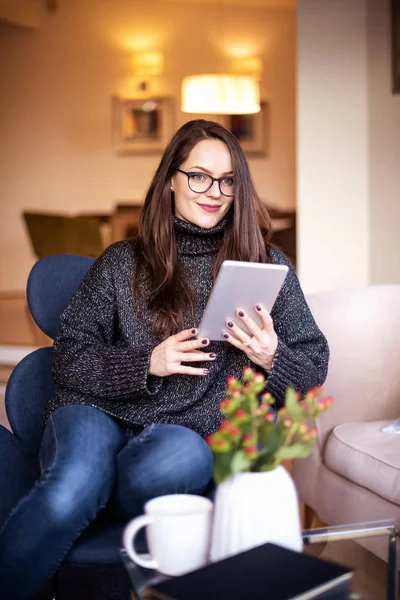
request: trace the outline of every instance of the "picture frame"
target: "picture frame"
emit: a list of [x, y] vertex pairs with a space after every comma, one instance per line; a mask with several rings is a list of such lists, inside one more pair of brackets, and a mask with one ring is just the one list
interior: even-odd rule
[[168, 97], [134, 98], [124, 98], [113, 95], [112, 102], [112, 139], [115, 153], [120, 155], [133, 154], [163, 153], [173, 131], [173, 122], [172, 99]]
[[247, 156], [254, 157], [264, 157], [268, 155], [269, 129], [269, 104], [265, 100], [260, 102], [261, 109], [258, 113], [239, 115], [223, 115], [221, 123], [236, 136], [243, 150]]
[[400, 94], [400, 0], [391, 0], [391, 23], [392, 45], [392, 90], [393, 94]]

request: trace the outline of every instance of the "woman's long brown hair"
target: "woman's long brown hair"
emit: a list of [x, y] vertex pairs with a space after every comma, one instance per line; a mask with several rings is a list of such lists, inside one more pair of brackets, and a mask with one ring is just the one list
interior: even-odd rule
[[216, 139], [224, 142], [230, 151], [235, 184], [232, 216], [228, 221], [225, 228], [221, 246], [214, 264], [214, 279], [224, 259], [258, 262], [268, 262], [270, 258], [268, 248], [271, 231], [270, 218], [256, 191], [243, 150], [234, 135], [218, 123], [199, 119], [188, 122], [181, 127], [172, 138], [167, 147], [147, 192], [139, 221], [139, 234], [137, 244], [137, 260], [133, 286], [133, 296], [136, 307], [138, 299], [144, 300], [148, 310], [153, 314], [153, 333], [164, 339], [184, 328], [184, 319], [189, 310], [193, 314], [195, 306], [194, 294], [178, 256], [173, 225], [173, 194], [170, 189], [172, 176], [187, 158], [194, 146], [205, 139]]

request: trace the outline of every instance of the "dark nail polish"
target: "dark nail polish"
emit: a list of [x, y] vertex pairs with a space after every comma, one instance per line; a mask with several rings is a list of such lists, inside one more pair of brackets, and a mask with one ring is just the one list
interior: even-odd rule
[[205, 345], [208, 344], [208, 339], [204, 339], [200, 342]]
[[209, 373], [209, 370], [208, 369], [204, 369], [203, 373], [206, 375], [210, 374]]
[[223, 337], [227, 339], [229, 338], [229, 335], [226, 333], [225, 334], [224, 332]]
[[263, 308], [259, 305], [256, 305], [256, 309], [259, 311], [263, 310], [261, 309]]
[[191, 332], [193, 334], [197, 333], [196, 332], [196, 329], [192, 329]]
[[215, 353], [211, 353], [210, 355], [209, 353], [209, 356], [211, 359], [215, 359], [216, 358], [216, 354]]
[[241, 317], [244, 317], [244, 312], [242, 311], [238, 311], [238, 315]]
[[227, 324], [229, 327], [233, 327], [233, 322], [232, 321], [228, 321]]

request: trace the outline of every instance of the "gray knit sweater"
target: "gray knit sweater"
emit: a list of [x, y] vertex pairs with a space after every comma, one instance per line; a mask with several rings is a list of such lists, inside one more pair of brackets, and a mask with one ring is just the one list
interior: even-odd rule
[[[211, 342], [204, 351], [208, 353], [215, 352], [218, 358], [213, 362], [196, 363], [197, 367], [209, 368], [209, 374], [203, 377], [178, 374], [162, 378], [148, 375], [148, 368], [152, 349], [161, 342], [151, 332], [152, 316], [140, 306], [138, 315], [132, 303], [132, 282], [135, 265], [135, 239], [115, 243], [105, 250], [89, 271], [62, 316], [58, 333], [54, 344], [53, 377], [57, 385], [57, 390], [46, 408], [44, 416], [45, 422], [52, 411], [61, 406], [73, 403], [90, 404], [113, 416], [126, 428], [147, 425], [156, 422], [181, 424], [204, 436], [216, 430], [220, 422], [219, 403], [224, 397], [227, 376], [239, 377], [245, 365], [251, 364], [246, 355], [226, 342]], [[286, 388], [291, 383], [300, 393], [323, 383], [326, 376], [329, 352], [327, 342], [311, 315], [293, 268], [280, 251], [272, 248], [272, 262], [289, 265], [289, 271], [271, 314], [279, 341], [272, 368], [267, 381], [267, 388], [276, 399], [278, 407], [282, 405]], [[203, 312], [212, 287], [212, 267], [223, 236], [224, 221], [207, 230], [174, 218], [174, 225], [179, 255], [196, 291], [196, 306], [194, 322], [187, 316], [185, 328], [198, 327]]]

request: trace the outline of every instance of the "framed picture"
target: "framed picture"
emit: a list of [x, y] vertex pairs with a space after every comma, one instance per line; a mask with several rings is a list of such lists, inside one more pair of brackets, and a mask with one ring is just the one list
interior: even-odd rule
[[169, 140], [173, 130], [172, 113], [172, 99], [164, 97], [158, 97], [143, 99], [127, 99], [114, 96], [112, 100], [112, 129], [114, 150], [118, 154], [162, 153]]
[[254, 114], [236, 115], [223, 115], [221, 123], [236, 136], [246, 155], [263, 157], [268, 155], [268, 109], [269, 105], [265, 102], [261, 102], [261, 108], [260, 112]]
[[392, 38], [392, 90], [394, 94], [400, 93], [400, 0], [392, 0], [391, 5], [391, 16]]

